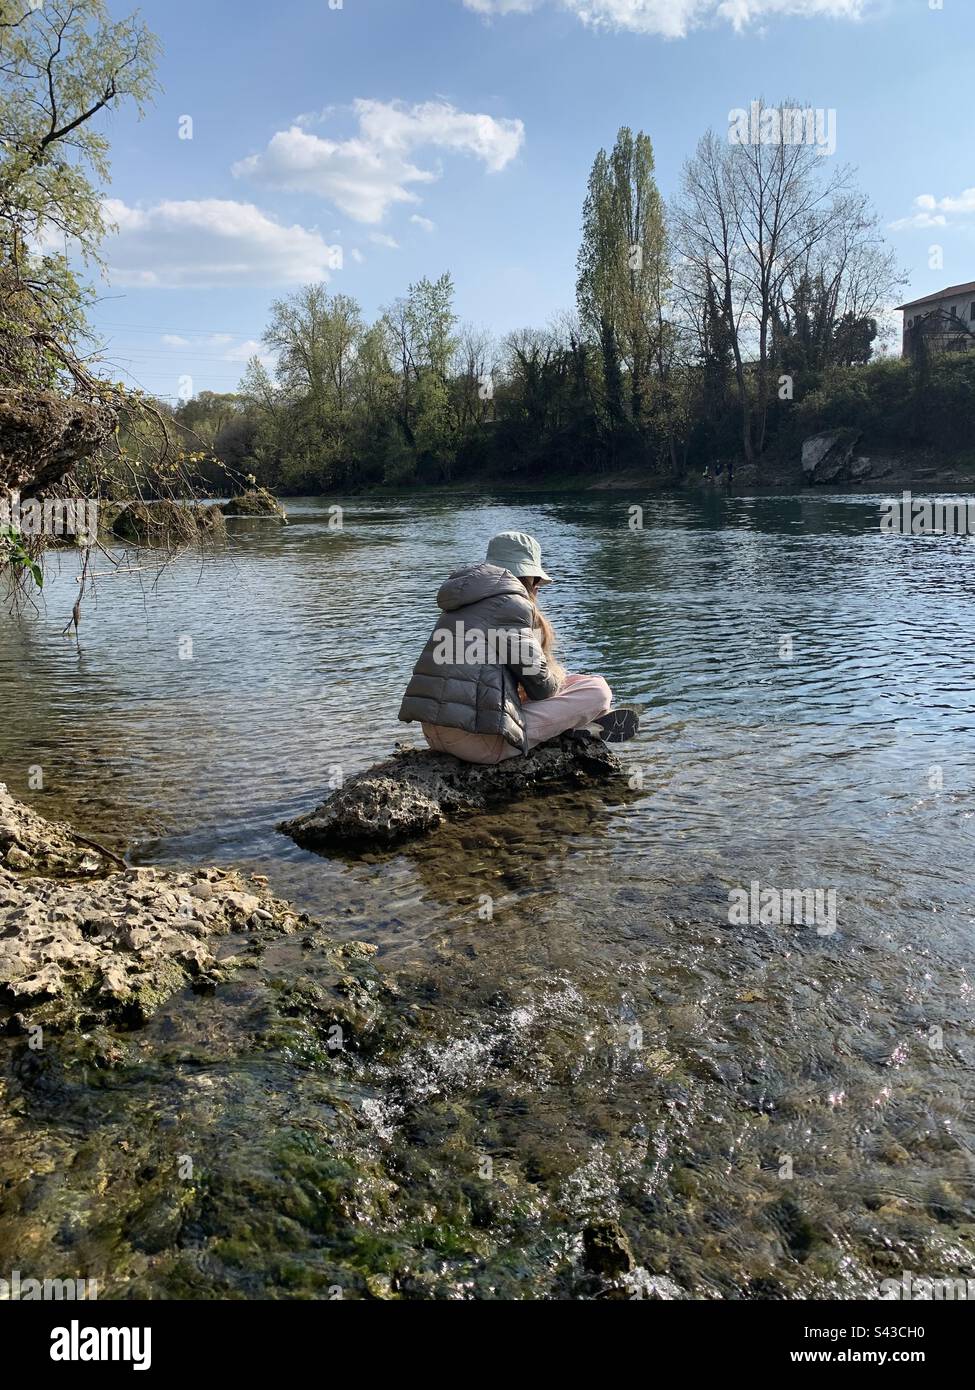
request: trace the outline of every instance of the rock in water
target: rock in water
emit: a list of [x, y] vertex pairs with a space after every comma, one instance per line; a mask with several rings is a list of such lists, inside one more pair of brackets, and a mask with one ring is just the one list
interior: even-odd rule
[[402, 745], [392, 758], [352, 777], [316, 809], [278, 827], [305, 848], [387, 846], [434, 829], [449, 818], [529, 795], [544, 787], [548, 790], [610, 781], [621, 775], [621, 765], [599, 738], [563, 736], [539, 746], [526, 757], [513, 757], [491, 767], [465, 763], [452, 756]]
[[850, 428], [841, 428], [816, 435], [804, 441], [802, 449], [802, 466], [804, 482], [816, 484], [846, 481], [850, 480], [852, 462], [856, 446], [860, 438], [860, 431]]
[[608, 1277], [627, 1273], [637, 1267], [627, 1235], [619, 1223], [611, 1219], [593, 1223], [584, 1228], [582, 1235], [583, 1239], [584, 1267], [592, 1273]]
[[97, 846], [80, 841], [65, 824], [49, 821], [11, 795], [4, 783], [0, 782], [0, 867], [18, 874], [66, 874], [82, 877], [107, 870], [111, 866]]
[[221, 506], [224, 515], [230, 517], [271, 517], [282, 523], [287, 523], [287, 517], [284, 510], [268, 490], [261, 488], [255, 488], [237, 495]]
[[212, 985], [234, 967], [234, 959], [216, 950], [215, 938], [229, 935], [291, 934], [299, 925], [297, 912], [264, 892], [255, 894], [238, 874], [212, 869], [176, 874], [144, 867], [85, 881], [20, 876], [0, 867], [0, 1032], [16, 1032], [26, 1019], [56, 1032], [77, 1029], [102, 1020], [124, 1027], [139, 1027], [164, 1001], [186, 985]]
[[[218, 948], [216, 938], [248, 938], [247, 954], [263, 939], [316, 925], [289, 904], [271, 896], [262, 875], [245, 882], [240, 874], [211, 867], [178, 873], [144, 867], [109, 873], [109, 852], [77, 845], [77, 834], [16, 801], [0, 782], [0, 1038], [24, 1032], [35, 1025], [56, 1032], [80, 1030], [102, 1023], [124, 1028], [140, 1027], [161, 1004], [186, 985], [204, 991], [226, 978], [241, 961]], [[357, 984], [357, 965], [376, 949], [366, 942], [341, 944], [343, 978], [367, 1000], [372, 986]], [[347, 992], [350, 1009], [359, 1008]]]
[[108, 531], [112, 537], [140, 548], [157, 546], [175, 548], [203, 540], [220, 538], [225, 535], [226, 525], [222, 508], [217, 504], [192, 505], [168, 500], [148, 504], [132, 501], [117, 509], [102, 509], [100, 516], [101, 529]]

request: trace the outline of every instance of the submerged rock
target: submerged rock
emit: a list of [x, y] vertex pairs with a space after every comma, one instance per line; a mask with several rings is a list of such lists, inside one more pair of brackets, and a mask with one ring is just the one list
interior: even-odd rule
[[392, 758], [352, 777], [315, 809], [278, 827], [304, 848], [317, 849], [332, 846], [386, 846], [433, 830], [445, 820], [546, 790], [611, 781], [619, 776], [622, 768], [605, 743], [597, 739], [563, 736], [539, 746], [526, 757], [514, 757], [492, 767], [466, 763], [452, 756], [402, 745]]
[[637, 1266], [628, 1237], [618, 1222], [610, 1220], [591, 1223], [583, 1231], [584, 1267], [591, 1273], [606, 1276], [614, 1276], [630, 1272]]

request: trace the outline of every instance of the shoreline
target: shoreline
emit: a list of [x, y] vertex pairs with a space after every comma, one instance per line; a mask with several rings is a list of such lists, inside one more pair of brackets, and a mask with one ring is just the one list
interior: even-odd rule
[[924, 491], [969, 493], [975, 498], [975, 453], [965, 453], [946, 458], [942, 452], [926, 449], [901, 449], [866, 444], [858, 454], [871, 460], [874, 470], [857, 480], [831, 483], [809, 483], [804, 480], [800, 461], [769, 455], [758, 465], [735, 464], [732, 485], [728, 487], [723, 477], [707, 479], [698, 474], [674, 478], [648, 468], [620, 468], [587, 479], [579, 475], [554, 473], [533, 480], [476, 472], [449, 481], [427, 482], [417, 481], [409, 485], [377, 483], [352, 489], [340, 485], [317, 493], [275, 493], [286, 502], [290, 497], [350, 497], [372, 499], [475, 495], [511, 494], [538, 497], [637, 491], [659, 495], [777, 496], [799, 494], [810, 497], [839, 494], [845, 496], [908, 491], [923, 495]]
[[[5, 1195], [0, 1231], [0, 1265], [49, 1278], [83, 1280], [107, 1300], [344, 1299], [379, 1301], [508, 1298], [665, 1300], [693, 1296], [664, 1271], [639, 1265], [622, 1224], [604, 1213], [549, 1215], [552, 1230], [538, 1232], [542, 1203], [529, 1176], [511, 1173], [490, 1193], [462, 1164], [447, 1173], [416, 1154], [412, 1135], [428, 1096], [427, 1070], [451, 1036], [423, 988], [406, 991], [374, 965], [372, 943], [331, 939], [328, 927], [231, 870], [201, 868], [184, 873], [127, 868], [123, 873], [72, 857], [73, 832], [20, 804], [0, 783], [0, 1185]], [[512, 1259], [512, 1249], [524, 1252], [531, 1271]], [[476, 1126], [468, 1137], [473, 1155], [480, 1141]]]
[[[720, 947], [719, 999], [700, 1024], [687, 1020], [695, 995], [664, 993], [668, 960], [685, 960], [693, 917], [662, 918], [651, 940], [657, 980], [628, 976], [629, 1011], [621, 1017], [618, 960], [592, 973], [590, 953], [553, 952], [554, 976], [523, 992], [510, 977], [511, 934], [498, 939], [478, 921], [425, 960], [373, 959], [376, 947], [359, 939], [336, 943], [335, 925], [297, 912], [233, 870], [103, 872], [74, 861], [73, 831], [40, 815], [0, 792], [0, 844], [7, 864], [14, 835], [34, 865], [0, 869], [0, 896], [14, 899], [14, 927], [0, 905], [0, 953], [20, 938], [19, 907], [39, 909], [31, 944], [49, 953], [52, 941], [78, 957], [65, 989], [27, 995], [12, 1029], [0, 1027], [0, 1265], [32, 1276], [95, 1280], [104, 1299], [599, 1300], [872, 1297], [890, 1269], [886, 1252], [908, 1241], [921, 1269], [954, 1268], [971, 1230], [971, 1208], [950, 1153], [914, 1170], [903, 1131], [928, 1119], [928, 1085], [900, 1088], [895, 1122], [881, 1129], [859, 1166], [811, 1168], [803, 1185], [787, 1190], [768, 1154], [788, 1153], [790, 1126], [816, 1102], [817, 1085], [765, 1058], [765, 1038], [805, 1021], [804, 1054], [833, 1056], [832, 1019], [798, 1012], [841, 995], [859, 1013], [872, 999], [872, 965], [834, 939], [791, 936], [798, 968], [777, 991], [753, 986], [782, 948], [775, 928], [733, 937], [702, 922], [693, 933], [698, 945]], [[842, 1076], [852, 1105], [865, 1115], [888, 1071], [868, 1054]], [[711, 1208], [734, 1213], [732, 1237], [724, 1247], [694, 1217]], [[610, 930], [619, 947], [651, 909], [637, 901]], [[720, 1159], [730, 1133], [742, 1139], [747, 1186]], [[834, 1146], [844, 1136], [842, 1113], [829, 1108]], [[618, 1108], [616, 1082], [626, 1076], [636, 1088]], [[885, 1019], [866, 1041], [891, 1046]], [[891, 980], [896, 998], [909, 986], [910, 974]], [[632, 1021], [649, 1029], [633, 1051]], [[720, 1027], [728, 1009], [736, 1020], [732, 1034]], [[889, 1195], [910, 1180], [905, 1199]]]
[[[268, 892], [266, 877], [214, 866], [199, 866], [185, 871], [129, 866], [114, 853], [79, 835], [63, 822], [50, 821], [16, 798], [0, 782], [0, 1035], [18, 1036], [38, 1027], [62, 1033], [101, 1023], [128, 1028], [140, 1028], [168, 999], [187, 986], [202, 994], [229, 977], [241, 958], [221, 953], [220, 944], [235, 938], [243, 950], [260, 949], [261, 942], [317, 925], [309, 915]], [[352, 942], [351, 956], [366, 957], [377, 948]]]

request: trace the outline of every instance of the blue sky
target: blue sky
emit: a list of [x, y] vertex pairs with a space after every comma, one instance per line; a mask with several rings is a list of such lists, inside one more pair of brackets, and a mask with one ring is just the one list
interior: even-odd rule
[[[267, 321], [269, 304], [304, 281], [327, 274], [331, 287], [356, 297], [370, 319], [418, 278], [452, 271], [460, 317], [497, 333], [546, 322], [572, 304], [581, 207], [591, 160], [624, 123], [647, 131], [655, 145], [658, 181], [665, 198], [675, 192], [682, 163], [708, 126], [725, 131], [730, 110], [761, 96], [836, 110], [839, 161], [855, 164], [910, 278], [908, 298], [975, 277], [975, 145], [970, 97], [975, 13], [973, 0], [859, 0], [341, 0], [283, 0], [275, 6], [248, 0], [149, 0], [140, 9], [163, 43], [162, 95], [140, 125], [127, 110], [112, 117], [112, 210], [122, 230], [104, 246], [112, 274], [92, 319], [106, 343], [105, 358], [120, 377], [172, 398], [189, 377], [193, 390], [232, 390]], [[943, 269], [928, 269], [931, 245], [943, 247]], [[178, 138], [183, 117], [192, 118], [192, 139]], [[121, 0], [109, 0], [115, 15], [130, 11]]]

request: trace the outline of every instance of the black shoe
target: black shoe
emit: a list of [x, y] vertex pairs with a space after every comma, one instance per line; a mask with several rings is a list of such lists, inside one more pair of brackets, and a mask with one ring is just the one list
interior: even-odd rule
[[622, 743], [630, 740], [639, 732], [640, 722], [639, 714], [631, 708], [622, 707], [612, 710], [593, 721], [593, 725], [599, 728], [604, 741], [611, 743]]

